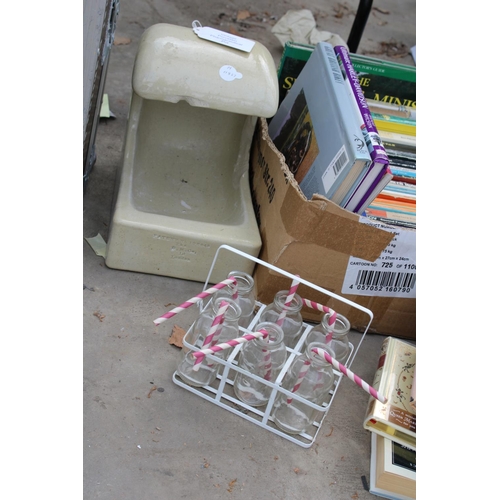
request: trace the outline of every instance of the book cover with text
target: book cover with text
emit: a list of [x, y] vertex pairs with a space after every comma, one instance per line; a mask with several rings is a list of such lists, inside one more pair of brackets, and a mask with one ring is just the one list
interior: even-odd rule
[[289, 91], [269, 124], [269, 134], [278, 150], [285, 156], [287, 165], [294, 174], [304, 195], [310, 200], [315, 193], [330, 199], [334, 196], [342, 197], [359, 183], [371, 164], [371, 157], [361, 131], [358, 126], [339, 66], [332, 45], [326, 42], [319, 42], [297, 79]]
[[387, 172], [387, 168], [389, 164], [389, 159], [380, 137], [367, 102], [364, 97], [362, 89], [347, 49], [342, 44], [334, 47], [343, 76], [353, 105], [354, 113], [357, 115], [359, 123], [369, 150], [372, 162], [366, 174], [356, 189], [352, 189], [342, 200], [334, 197], [332, 200], [348, 210], [353, 211], [352, 207], [357, 207], [359, 202], [367, 193], [371, 194], [378, 185], [375, 181], [380, 179], [382, 172]]

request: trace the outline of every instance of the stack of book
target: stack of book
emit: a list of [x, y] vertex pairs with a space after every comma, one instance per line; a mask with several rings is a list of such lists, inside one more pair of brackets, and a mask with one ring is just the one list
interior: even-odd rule
[[[411, 196], [400, 177], [409, 170], [412, 157], [411, 152], [403, 157], [398, 143], [402, 131], [410, 144], [416, 142], [416, 134], [411, 132], [416, 122], [416, 81], [415, 68], [355, 54], [350, 54], [344, 46], [334, 46], [322, 41], [315, 46], [287, 42], [278, 69], [278, 79], [280, 87], [280, 107], [269, 123], [269, 133], [308, 200], [315, 194], [322, 195], [349, 211], [375, 218], [380, 216], [378, 205], [370, 206], [380, 194], [391, 203], [393, 192], [398, 195], [392, 206]], [[411, 228], [412, 221], [405, 221]], [[394, 142], [386, 142], [391, 137]], [[370, 214], [365, 212], [370, 207]]]
[[[379, 133], [388, 155], [390, 167], [394, 177], [377, 196], [372, 198], [361, 208], [360, 212], [370, 218], [394, 225], [411, 228], [416, 228], [416, 109], [403, 106], [384, 103], [373, 102], [367, 100], [375, 120], [378, 125]], [[383, 111], [382, 121], [375, 119], [378, 115], [375, 111]]]
[[380, 393], [388, 398], [386, 405], [375, 399], [369, 399], [364, 421], [364, 428], [371, 432], [370, 492], [381, 497], [397, 500], [412, 500], [416, 498], [416, 346], [390, 336], [383, 341], [378, 365], [372, 386]]
[[269, 134], [278, 150], [283, 154], [290, 170], [294, 175], [304, 195], [310, 200], [316, 194], [322, 195], [342, 206], [364, 177], [369, 171], [372, 161], [369, 149], [349, 92], [333, 46], [326, 42], [319, 42], [292, 86], [281, 103], [276, 113], [269, 123]]

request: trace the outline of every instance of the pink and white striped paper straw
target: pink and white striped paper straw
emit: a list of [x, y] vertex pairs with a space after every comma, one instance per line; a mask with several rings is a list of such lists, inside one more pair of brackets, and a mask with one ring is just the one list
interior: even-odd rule
[[[292, 280], [292, 284], [287, 297], [285, 300], [284, 306], [285, 306], [281, 312], [276, 322], [280, 327], [283, 326], [283, 323], [287, 313], [287, 309], [291, 304], [293, 300], [295, 294], [298, 288], [300, 282], [296, 279]], [[299, 277], [298, 275], [295, 276]]]
[[264, 357], [264, 369], [265, 371], [264, 375], [264, 379], [269, 381], [271, 379], [272, 369], [272, 364], [271, 351], [268, 349], [263, 349]]
[[[297, 380], [291, 392], [296, 392], [299, 388], [303, 380], [307, 374], [309, 370], [311, 363], [309, 360], [306, 360], [300, 370], [298, 376]], [[290, 404], [293, 400], [292, 396], [291, 397], [287, 399], [287, 404]]]
[[234, 278], [233, 278], [235, 281], [233, 286], [231, 286], [232, 292], [232, 298], [233, 300], [237, 300], [238, 298], [238, 284], [236, 279]]
[[[227, 301], [221, 300], [217, 313], [213, 321], [210, 329], [205, 338], [203, 342], [202, 348], [209, 347], [216, 344], [222, 328], [224, 320], [224, 316], [229, 304]], [[196, 359], [193, 368], [194, 371], [198, 371], [203, 360], [201, 357], [200, 359]]]
[[[330, 315], [328, 321], [329, 326], [333, 327], [337, 317], [337, 313], [332, 309], [328, 307], [315, 302], [308, 299], [303, 298], [304, 304], [309, 307], [323, 312]], [[333, 332], [329, 332], [325, 337], [325, 343], [329, 343], [333, 337]]]
[[216, 344], [224, 321], [225, 312], [229, 306], [229, 302], [222, 300], [220, 303], [217, 313], [212, 323], [210, 330], [205, 338], [203, 343], [202, 348], [209, 347]]
[[328, 362], [333, 365], [335, 369], [341, 372], [360, 387], [368, 393], [373, 397], [381, 402], [381, 403], [386, 404], [388, 400], [385, 396], [382, 395], [375, 389], [368, 384], [358, 376], [348, 369], [343, 365], [329, 355], [324, 349], [318, 348], [313, 348], [312, 351], [316, 353]]
[[185, 302], [153, 321], [156, 327], [163, 322], [166, 321], [174, 316], [178, 313], [188, 308], [194, 304], [204, 299], [210, 295], [223, 288], [231, 284], [235, 284], [237, 287], [237, 283], [236, 279], [231, 277], [226, 279]]
[[212, 346], [207, 348], [200, 349], [199, 351], [192, 352], [192, 356], [198, 360], [199, 359], [203, 360], [206, 354], [214, 354], [221, 351], [258, 338], [266, 338], [268, 334], [267, 330], [262, 329], [257, 332], [246, 334], [241, 337], [235, 339], [231, 339], [230, 341]]

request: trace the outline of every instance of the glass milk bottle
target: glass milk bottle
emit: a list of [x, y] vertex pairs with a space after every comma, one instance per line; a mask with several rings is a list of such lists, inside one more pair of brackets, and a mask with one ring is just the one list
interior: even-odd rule
[[330, 326], [331, 313], [327, 313], [323, 315], [320, 323], [312, 328], [305, 339], [304, 350], [311, 342], [317, 342], [324, 343], [332, 349], [335, 355], [335, 359], [340, 363], [345, 365], [350, 355], [350, 348], [348, 336], [351, 326], [349, 320], [343, 315], [337, 314], [335, 322]]
[[238, 372], [235, 377], [233, 387], [236, 395], [242, 402], [255, 407], [267, 404], [273, 387], [262, 382], [263, 379], [273, 383], [283, 367], [287, 357], [287, 351], [283, 340], [284, 336], [282, 329], [274, 323], [268, 322], [260, 322], [254, 329], [255, 333], [264, 328], [268, 333], [268, 338], [259, 338], [243, 344], [238, 356], [238, 366], [253, 375], [260, 377], [260, 379]]
[[[248, 274], [241, 271], [233, 271], [228, 274], [228, 278], [234, 277], [237, 281], [237, 297], [235, 300], [240, 307], [242, 312], [239, 321], [239, 325], [247, 329], [255, 315], [254, 309], [256, 301], [254, 291], [254, 279]], [[226, 286], [217, 292], [214, 296], [216, 298], [223, 296], [233, 298], [233, 288], [230, 286]]]
[[[241, 309], [235, 301], [227, 297], [220, 297], [213, 300], [211, 304], [200, 314], [193, 327], [186, 337], [186, 342], [200, 349], [208, 347], [215, 344], [226, 342], [239, 336], [238, 321], [241, 315]], [[195, 361], [192, 355], [193, 349], [183, 354], [183, 358], [177, 368], [177, 372], [180, 377], [185, 383], [196, 387], [200, 387], [211, 384], [215, 380], [218, 371], [221, 364], [204, 357], [202, 362], [195, 367]], [[212, 329], [212, 325], [221, 305], [222, 300], [229, 304], [224, 314], [224, 318], [220, 332], [213, 340], [207, 344], [207, 336]], [[215, 354], [216, 358], [227, 359], [230, 350], [223, 350]]]
[[[319, 406], [326, 401], [329, 392], [332, 388], [335, 380], [335, 376], [332, 365], [311, 350], [315, 347], [321, 348], [334, 357], [333, 351], [326, 344], [316, 343], [310, 343], [305, 352], [298, 356], [293, 362], [283, 380], [281, 387]], [[284, 393], [278, 393], [272, 413], [275, 424], [283, 431], [290, 434], [299, 434], [307, 431], [317, 418], [319, 410]]]
[[294, 347], [302, 331], [303, 320], [301, 314], [303, 303], [302, 299], [296, 292], [289, 306], [284, 305], [290, 291], [282, 290], [277, 292], [272, 303], [268, 304], [264, 309], [260, 317], [260, 321], [265, 322], [271, 322], [276, 323], [282, 312], [287, 313], [281, 325], [284, 335], [284, 342], [287, 347], [292, 348]]

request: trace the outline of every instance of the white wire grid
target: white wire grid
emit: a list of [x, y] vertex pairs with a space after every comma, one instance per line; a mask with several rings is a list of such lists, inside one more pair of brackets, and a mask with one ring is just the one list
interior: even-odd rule
[[[312, 446], [320, 430], [325, 417], [332, 404], [340, 382], [344, 374], [334, 369], [335, 379], [334, 385], [327, 398], [321, 405], [314, 404], [304, 398], [281, 387], [281, 383], [292, 362], [300, 354], [308, 333], [314, 325], [303, 322], [302, 332], [294, 348], [287, 348], [287, 359], [276, 380], [271, 382], [240, 368], [238, 364], [237, 357], [242, 345], [235, 346], [225, 360], [207, 353], [207, 358], [224, 366], [220, 370], [214, 383], [210, 386], [194, 387], [187, 384], [181, 379], [176, 370], [173, 375], [173, 382], [177, 385], [216, 405], [296, 444], [305, 448]], [[279, 393], [295, 398], [316, 411], [316, 418], [314, 422], [306, 432], [292, 435], [284, 432], [275, 425], [271, 415], [275, 400]], [[368, 309], [305, 280], [227, 245], [221, 245], [217, 251], [204, 286], [203, 290], [208, 289], [212, 272], [221, 253], [228, 251], [255, 262], [293, 280], [295, 280], [328, 296], [343, 302], [369, 315], [369, 320], [355, 349], [352, 343], [349, 343], [350, 353], [345, 365], [349, 369], [355, 357], [373, 319], [373, 313]], [[255, 407], [248, 405], [237, 398], [233, 390], [234, 378], [238, 372], [251, 377], [271, 387], [271, 394], [268, 403], [261, 407]], [[256, 302], [257, 312], [248, 328], [239, 327], [241, 335], [252, 332], [254, 327], [259, 323], [260, 315], [267, 304]], [[183, 341], [184, 347], [196, 351], [200, 349], [186, 341], [193, 326], [192, 324]], [[198, 305], [200, 312], [210, 304], [200, 301]]]

